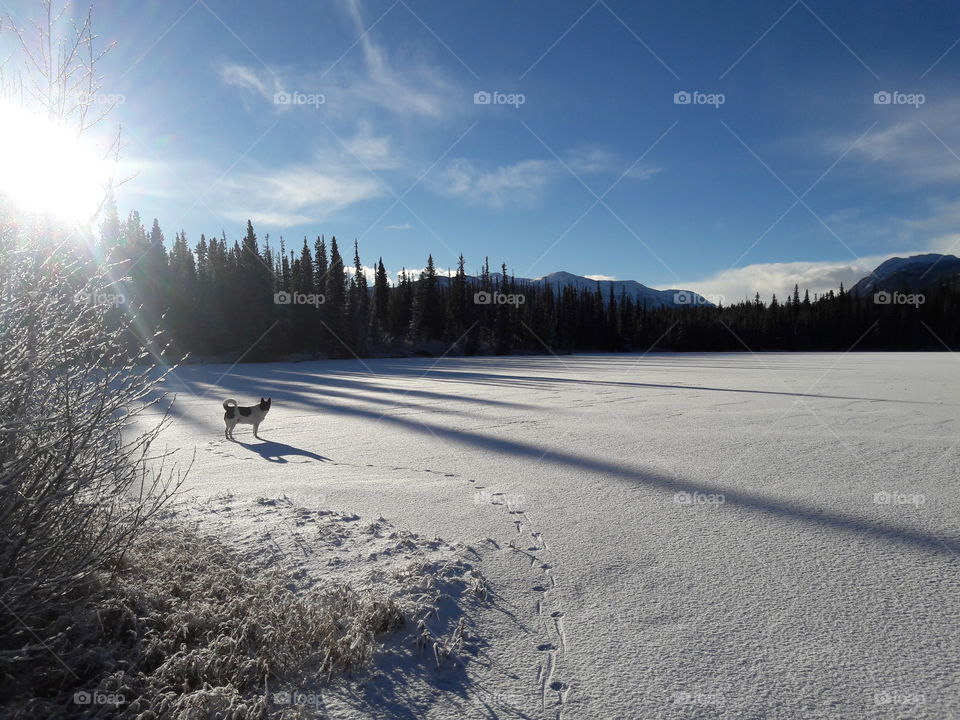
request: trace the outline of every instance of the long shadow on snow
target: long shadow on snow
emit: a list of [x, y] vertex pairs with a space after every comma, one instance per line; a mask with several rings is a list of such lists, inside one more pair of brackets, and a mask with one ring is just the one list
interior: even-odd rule
[[949, 405], [953, 404], [927, 401], [849, 396], [738, 388], [728, 388], [707, 386], [648, 383], [621, 381], [587, 380], [574, 377], [566, 378], [556, 377], [508, 375], [467, 371], [448, 371], [433, 369], [426, 377], [432, 380], [463, 382], [474, 384], [482, 383], [511, 386], [522, 385], [535, 385], [564, 384], [663, 389], [674, 389], [690, 391], [706, 391], [771, 395], [791, 397], [881, 402], [921, 405]]
[[270, 462], [281, 463], [287, 463], [286, 457], [303, 457], [323, 462], [331, 461], [330, 459], [312, 452], [283, 443], [269, 440], [263, 440], [258, 444], [247, 443], [234, 439], [235, 443], [259, 455]]
[[960, 541], [954, 538], [941, 538], [936, 534], [899, 526], [877, 524], [869, 520], [820, 510], [799, 503], [769, 499], [752, 493], [707, 483], [693, 483], [634, 469], [624, 465], [512, 440], [491, 437], [426, 422], [421, 416], [412, 421], [401, 416], [385, 415], [360, 408], [335, 405], [318, 401], [306, 402], [300, 399], [301, 406], [314, 406], [326, 413], [368, 418], [434, 438], [444, 439], [459, 445], [477, 448], [565, 467], [571, 467], [603, 474], [661, 490], [670, 494], [681, 492], [725, 495], [725, 502], [774, 516], [813, 524], [856, 534], [865, 533], [886, 541], [909, 545], [940, 554], [960, 555]]
[[[771, 515], [817, 524], [852, 533], [867, 533], [891, 542], [912, 545], [936, 553], [960, 554], [960, 541], [952, 538], [941, 538], [935, 534], [903, 527], [880, 525], [869, 520], [819, 510], [797, 503], [768, 499], [752, 493], [706, 483], [694, 484], [639, 471], [623, 465], [506, 439], [489, 437], [461, 430], [456, 430], [427, 422], [420, 416], [414, 421], [401, 416], [387, 415], [353, 406], [339, 406], [313, 398], [305, 399], [302, 395], [274, 392], [274, 400], [287, 401], [305, 407], [314, 407], [327, 413], [369, 418], [419, 433], [449, 440], [460, 445], [479, 448], [505, 454], [547, 462], [605, 474], [672, 493], [681, 492], [700, 492], [706, 494], [724, 494], [726, 502]], [[605, 383], [596, 380], [595, 384], [608, 384], [693, 390], [711, 390], [839, 399], [873, 399], [780, 392], [633, 383]], [[482, 373], [453, 373], [435, 370], [430, 373], [452, 376], [451, 380], [474, 381], [475, 376], [497, 380], [509, 377]], [[540, 378], [573, 384], [578, 381], [562, 378]], [[911, 402], [907, 401], [885, 400], [889, 402]]]

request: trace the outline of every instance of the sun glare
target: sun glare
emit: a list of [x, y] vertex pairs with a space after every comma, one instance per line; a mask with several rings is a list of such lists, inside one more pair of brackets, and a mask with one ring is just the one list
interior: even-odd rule
[[45, 118], [7, 102], [0, 101], [0, 194], [6, 194], [22, 209], [29, 212], [48, 214], [64, 221], [83, 224], [90, 222], [104, 198], [111, 167], [87, 144], [74, 133], [55, 125]]

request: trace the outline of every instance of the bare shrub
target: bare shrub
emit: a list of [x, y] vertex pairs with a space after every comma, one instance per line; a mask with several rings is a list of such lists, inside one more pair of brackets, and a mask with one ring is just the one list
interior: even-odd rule
[[162, 456], [151, 455], [151, 446], [165, 423], [141, 434], [125, 435], [124, 427], [158, 400], [147, 397], [162, 374], [129, 354], [129, 327], [137, 319], [91, 299], [108, 295], [114, 281], [58, 229], [21, 220], [0, 222], [0, 454], [0, 695], [49, 692], [83, 673], [63, 658], [73, 652], [65, 634], [65, 622], [78, 602], [96, 591], [96, 584], [115, 570], [144, 524], [177, 488], [177, 473], [165, 468]]

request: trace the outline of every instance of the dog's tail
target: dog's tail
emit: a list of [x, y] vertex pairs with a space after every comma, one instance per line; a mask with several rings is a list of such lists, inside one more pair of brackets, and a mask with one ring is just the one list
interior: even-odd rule
[[229, 410], [231, 406], [234, 407], [238, 407], [238, 402], [234, 399], [228, 399], [223, 402], [223, 406], [225, 410]]

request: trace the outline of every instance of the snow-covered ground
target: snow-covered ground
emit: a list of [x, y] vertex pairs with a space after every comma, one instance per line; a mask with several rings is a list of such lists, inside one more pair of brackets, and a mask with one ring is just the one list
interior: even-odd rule
[[[328, 508], [372, 524], [381, 515], [397, 528], [455, 545], [487, 582], [492, 594], [467, 612], [475, 638], [461, 668], [368, 682], [365, 690], [324, 701], [333, 717], [484, 718], [959, 718], [960, 707], [960, 486], [958, 482], [960, 359], [952, 354], [675, 354], [389, 360], [183, 367], [165, 385], [177, 395], [172, 425], [161, 438], [185, 459], [197, 451], [186, 494], [202, 500], [230, 494], [237, 507], [257, 508], [257, 498], [280, 498], [309, 512]], [[271, 395], [274, 405], [256, 441], [249, 426], [237, 426], [235, 443], [224, 440], [221, 401], [229, 396], [250, 404]]]

